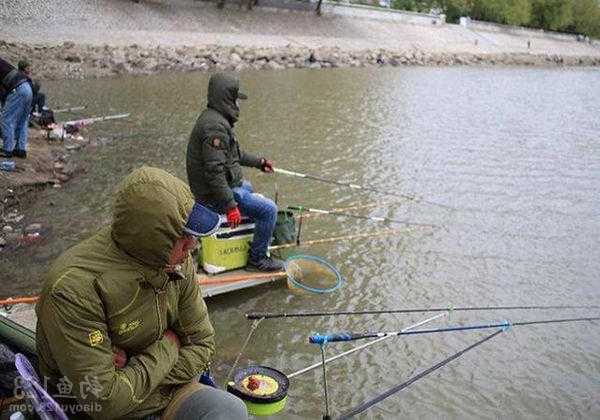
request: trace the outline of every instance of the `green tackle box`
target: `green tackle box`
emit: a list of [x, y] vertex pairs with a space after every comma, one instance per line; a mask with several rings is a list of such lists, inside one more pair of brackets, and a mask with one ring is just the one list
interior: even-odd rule
[[212, 235], [201, 238], [201, 249], [198, 256], [200, 265], [204, 271], [210, 274], [215, 274], [244, 267], [246, 266], [251, 242], [253, 238], [254, 228], [254, 224], [250, 223], [249, 219], [243, 219], [241, 224], [235, 228], [229, 228], [226, 222], [222, 224], [217, 232]]

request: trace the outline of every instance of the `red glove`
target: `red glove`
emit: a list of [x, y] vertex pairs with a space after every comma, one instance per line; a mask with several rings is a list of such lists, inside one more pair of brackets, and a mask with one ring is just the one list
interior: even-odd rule
[[122, 369], [126, 366], [128, 358], [126, 352], [122, 349], [118, 348], [117, 346], [113, 346], [112, 348], [113, 352], [113, 364], [116, 368], [121, 369]]
[[263, 172], [272, 173], [274, 172], [273, 165], [273, 161], [269, 160], [270, 159], [261, 158], [261, 171]]
[[241, 214], [238, 207], [234, 207], [236, 208], [232, 208], [227, 211], [227, 220], [230, 226], [230, 227], [234, 228], [238, 226], [241, 222]]

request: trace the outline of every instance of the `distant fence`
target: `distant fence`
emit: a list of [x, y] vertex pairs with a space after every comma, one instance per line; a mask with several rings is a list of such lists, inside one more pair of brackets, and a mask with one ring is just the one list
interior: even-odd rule
[[[426, 25], [445, 23], [445, 15], [437, 15], [374, 7], [372, 6], [346, 3], [341, 1], [339, 2], [323, 0], [322, 9], [323, 14], [328, 15], [332, 15], [379, 20], [396, 21], [406, 23]], [[314, 13], [316, 6], [317, 0], [304, 1], [292, 0], [259, 0], [258, 7], [269, 9], [275, 11], [282, 10], [310, 11]]]
[[370, 6], [356, 4], [340, 3], [324, 0], [322, 7], [323, 12], [333, 14], [344, 16], [360, 18], [365, 18], [379, 20], [389, 20], [415, 24], [445, 24], [445, 15], [437, 15], [390, 9], [379, 8]]
[[513, 34], [526, 37], [551, 39], [561, 41], [565, 41], [569, 42], [578, 41], [577, 35], [547, 31], [540, 29], [534, 29], [517, 26], [513, 26], [481, 21], [473, 20], [469, 18], [460, 18], [460, 24], [471, 29], [492, 32]]

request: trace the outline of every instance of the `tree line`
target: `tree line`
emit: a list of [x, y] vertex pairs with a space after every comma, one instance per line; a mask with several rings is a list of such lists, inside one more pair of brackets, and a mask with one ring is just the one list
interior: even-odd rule
[[392, 8], [397, 9], [421, 12], [429, 12], [433, 10], [438, 10], [445, 14], [448, 22], [457, 22], [460, 16], [468, 16], [477, 20], [549, 30], [575, 33], [600, 38], [600, 0], [394, 0], [390, 3]]

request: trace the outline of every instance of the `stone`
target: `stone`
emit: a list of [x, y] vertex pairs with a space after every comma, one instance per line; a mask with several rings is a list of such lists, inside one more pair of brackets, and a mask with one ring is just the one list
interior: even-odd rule
[[278, 63], [274, 61], [269, 61], [266, 67], [273, 70], [280, 70], [285, 68], [285, 67]]
[[24, 215], [19, 215], [15, 213], [12, 213], [7, 216], [4, 219], [5, 222], [16, 223], [18, 223], [22, 221], [24, 217]]
[[0, 237], [0, 248], [5, 246], [7, 243], [7, 241], [2, 237]]
[[239, 54], [238, 54], [234, 52], [230, 56], [230, 61], [235, 64], [239, 63], [243, 60], [242, 59]]
[[237, 72], [240, 72], [249, 68], [249, 65], [244, 62], [240, 62], [235, 68], [236, 73]]
[[2, 230], [2, 232], [6, 234], [6, 233], [10, 233], [14, 231], [13, 230], [12, 226], [8, 225], [5, 225]]
[[65, 61], [75, 63], [80, 63], [83, 61], [81, 57], [75, 54], [70, 54], [65, 57]]
[[322, 68], [321, 64], [317, 62], [316, 62], [309, 64], [309, 68], [314, 69], [318, 69]]

